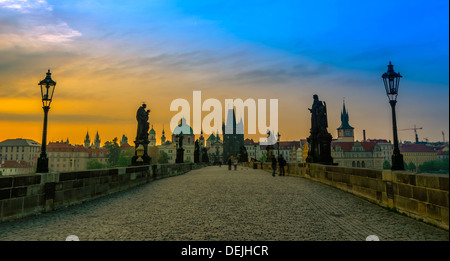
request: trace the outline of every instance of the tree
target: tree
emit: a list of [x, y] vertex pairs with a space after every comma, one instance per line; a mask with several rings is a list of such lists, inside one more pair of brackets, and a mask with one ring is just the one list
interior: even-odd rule
[[389, 161], [387, 160], [386, 159], [383, 163], [383, 169], [390, 169], [391, 167], [391, 165]]
[[410, 162], [407, 166], [407, 170], [414, 171], [416, 171], [416, 167], [414, 163], [412, 162]]
[[162, 151], [160, 151], [160, 157], [158, 159], [158, 163], [161, 164], [167, 164], [168, 162], [168, 154], [166, 152]]
[[92, 159], [87, 162], [87, 169], [100, 169], [105, 167], [106, 166], [101, 163], [96, 159]]
[[131, 151], [129, 150], [125, 150], [127, 151], [120, 151], [120, 153], [117, 162], [116, 166], [119, 167], [125, 167], [130, 166], [131, 162], [131, 159], [133, 155]]
[[263, 152], [259, 160], [261, 161], [259, 162], [266, 162], [267, 158], [267, 154], [264, 152]]
[[447, 172], [448, 174], [449, 168], [449, 160], [447, 159], [440, 159], [442, 160], [437, 160], [427, 161], [420, 165], [419, 166], [418, 168], [420, 172], [436, 172], [438, 171], [443, 172]]
[[121, 151], [118, 142], [117, 144], [118, 138], [116, 137], [111, 141], [109, 141], [105, 142], [104, 147], [104, 148], [108, 149], [108, 156], [107, 154], [108, 159], [108, 163], [110, 167], [112, 167], [117, 166]]

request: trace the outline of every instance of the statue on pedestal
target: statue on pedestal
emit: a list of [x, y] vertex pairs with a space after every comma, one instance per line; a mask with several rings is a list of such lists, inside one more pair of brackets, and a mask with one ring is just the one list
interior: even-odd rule
[[327, 129], [328, 125], [327, 116], [327, 109], [325, 101], [320, 101], [318, 96], [316, 93], [313, 97], [314, 101], [311, 109], [307, 108], [311, 113], [311, 124], [310, 135], [307, 139], [309, 146], [308, 156], [306, 161], [310, 163], [333, 164], [333, 160], [331, 156], [331, 144], [332, 136], [328, 133]]
[[[136, 115], [136, 119], [138, 123], [137, 132], [136, 138], [134, 142], [135, 144], [135, 156], [132, 157], [132, 165], [146, 165], [150, 164], [151, 159], [148, 153], [148, 146], [149, 142], [148, 138], [149, 124], [148, 119], [149, 121], [149, 116], [150, 110], [146, 110], [146, 104], [144, 103], [138, 109]], [[142, 160], [137, 161], [138, 157], [139, 158], [137, 149], [141, 144], [144, 149], [143, 155], [141, 158]]]

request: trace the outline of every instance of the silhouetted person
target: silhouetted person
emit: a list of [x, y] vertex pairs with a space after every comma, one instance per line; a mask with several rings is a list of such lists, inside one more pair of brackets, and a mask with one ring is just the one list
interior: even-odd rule
[[228, 169], [231, 170], [231, 167], [232, 163], [231, 156], [228, 160]]
[[282, 155], [279, 155], [279, 157], [278, 161], [280, 169], [280, 173], [279, 176], [285, 176], [285, 172], [284, 167], [286, 164], [286, 162]]
[[275, 173], [277, 166], [277, 161], [274, 155], [273, 154], [271, 159], [272, 161], [272, 165], [273, 171], [272, 176], [275, 177]]

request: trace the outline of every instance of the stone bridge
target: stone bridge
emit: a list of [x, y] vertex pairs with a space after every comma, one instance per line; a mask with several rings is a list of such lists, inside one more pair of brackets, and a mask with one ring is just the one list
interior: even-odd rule
[[[264, 164], [256, 166], [246, 164], [230, 171], [226, 166], [198, 166], [191, 164], [181, 164], [93, 171], [30, 175], [0, 178], [0, 200], [1, 206], [0, 241], [64, 241], [69, 235], [75, 235], [82, 241], [365, 241], [368, 236], [373, 235], [384, 241], [448, 241], [448, 175], [445, 189], [445, 180], [425, 181], [415, 175], [414, 179], [389, 172], [377, 177], [378, 173], [355, 175], [361, 169], [349, 170], [333, 166], [290, 164], [287, 175], [273, 177]], [[399, 194], [401, 182], [407, 182], [411, 192], [411, 200], [417, 200], [416, 205], [425, 204], [425, 214], [428, 207], [434, 209], [435, 225], [418, 220], [420, 211], [411, 217], [397, 213], [403, 206], [413, 203], [398, 203], [406, 200], [406, 191]], [[438, 222], [436, 211], [439, 204], [445, 204], [445, 199], [434, 200], [434, 193], [447, 190], [447, 208], [440, 206], [438, 216], [444, 218]], [[421, 199], [413, 199], [417, 188], [422, 189]], [[433, 187], [433, 192], [426, 191], [422, 184]], [[376, 181], [364, 181], [364, 176]], [[389, 208], [389, 204], [394, 204], [395, 211]], [[447, 216], [447, 230], [445, 226], [445, 212]], [[385, 201], [386, 207], [379, 206]]]

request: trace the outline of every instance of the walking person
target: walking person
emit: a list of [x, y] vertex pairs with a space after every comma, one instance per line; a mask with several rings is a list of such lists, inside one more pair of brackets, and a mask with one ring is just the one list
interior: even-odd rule
[[228, 159], [228, 169], [231, 170], [232, 161], [231, 160], [231, 155]]
[[237, 170], [237, 164], [238, 162], [236, 157], [234, 157], [234, 170]]
[[282, 155], [279, 156], [279, 160], [278, 164], [279, 162], [280, 171], [279, 176], [285, 176], [285, 171], [284, 167], [286, 164], [286, 162]]
[[275, 173], [277, 165], [277, 161], [274, 155], [273, 154], [271, 159], [272, 161], [272, 165], [273, 171], [272, 176], [275, 177]]

